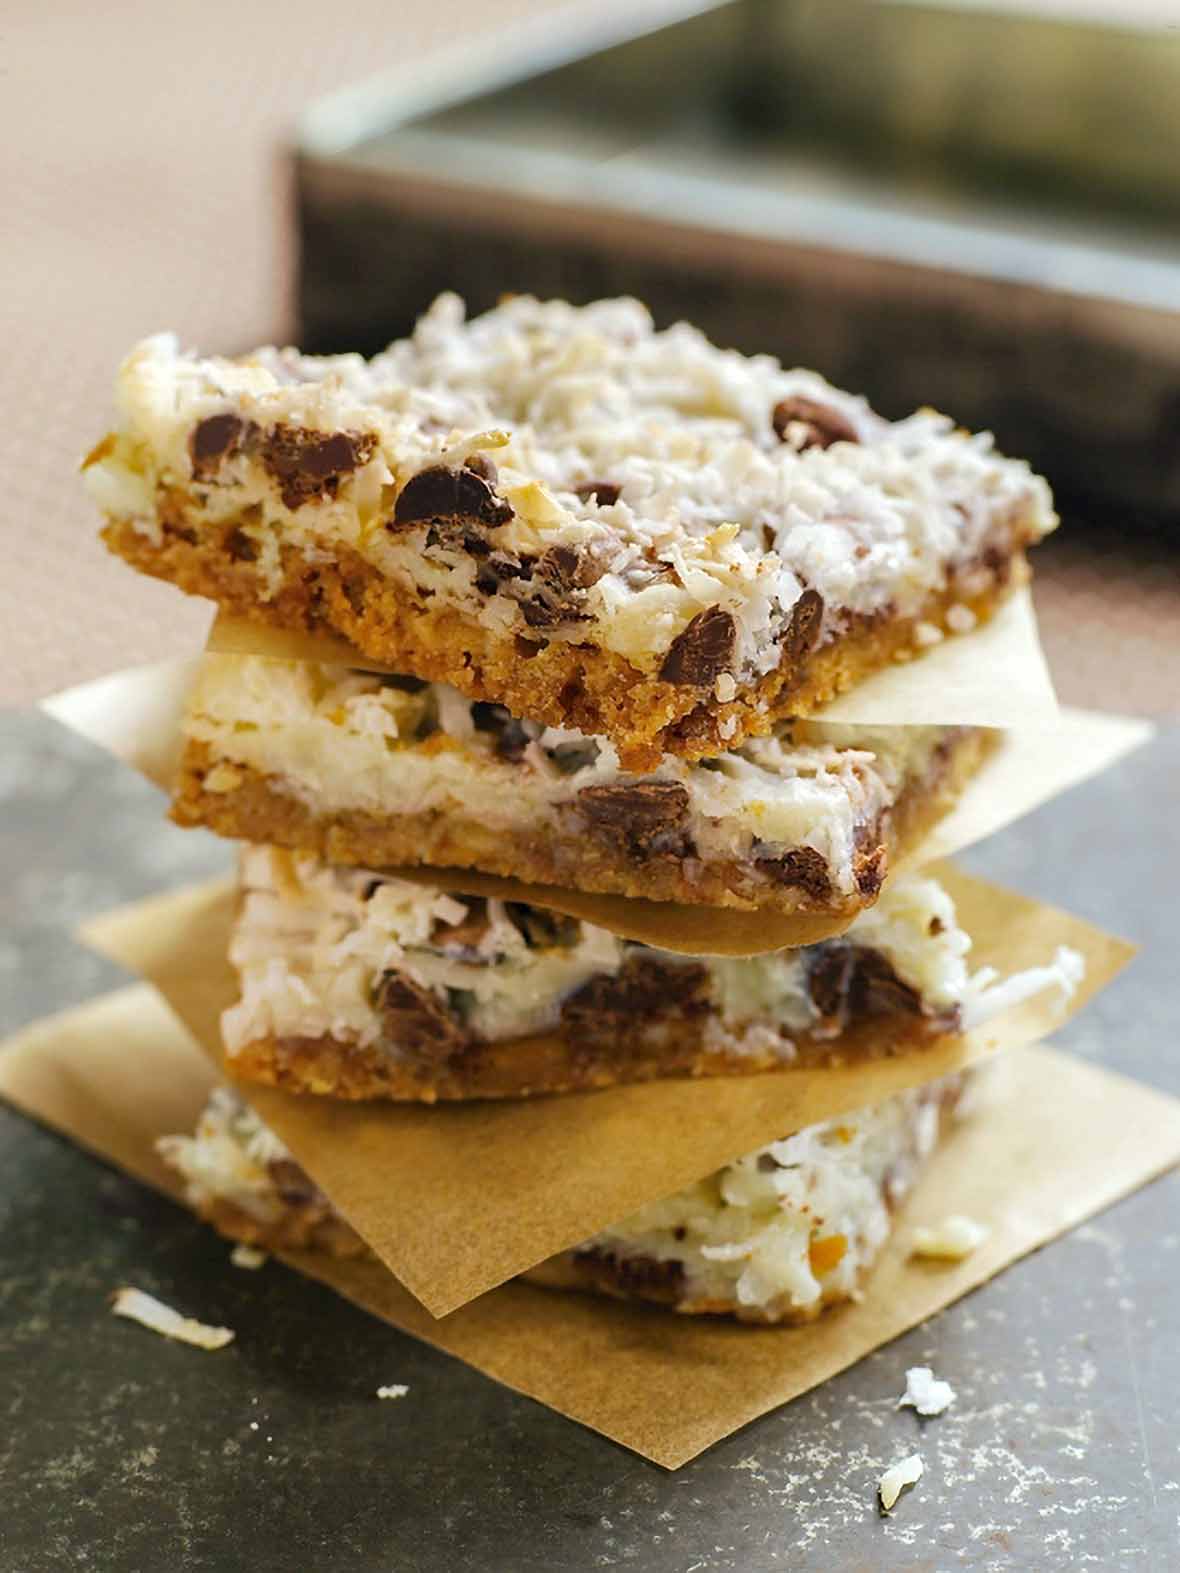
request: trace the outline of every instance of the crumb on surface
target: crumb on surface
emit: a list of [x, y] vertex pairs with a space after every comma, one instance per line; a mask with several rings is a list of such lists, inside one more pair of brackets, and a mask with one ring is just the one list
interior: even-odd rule
[[956, 1214], [947, 1216], [934, 1226], [918, 1226], [913, 1233], [911, 1254], [915, 1256], [949, 1260], [959, 1260], [965, 1258], [987, 1239], [991, 1229], [966, 1215]]
[[232, 1265], [241, 1269], [254, 1270], [260, 1269], [268, 1259], [267, 1253], [256, 1247], [239, 1241], [231, 1251], [230, 1258]]
[[935, 1416], [944, 1412], [955, 1400], [955, 1391], [949, 1383], [934, 1376], [931, 1367], [914, 1367], [906, 1370], [906, 1389], [895, 1407], [911, 1406], [921, 1416]]
[[115, 1315], [133, 1320], [165, 1337], [207, 1350], [221, 1349], [235, 1338], [234, 1332], [228, 1328], [211, 1326], [182, 1315], [154, 1297], [134, 1287], [122, 1287], [112, 1295], [112, 1310]]
[[409, 1391], [408, 1386], [403, 1384], [389, 1384], [378, 1388], [375, 1395], [380, 1399], [399, 1399], [407, 1395]]
[[904, 1489], [917, 1483], [923, 1472], [923, 1465], [920, 1457], [915, 1453], [889, 1466], [878, 1481], [878, 1490], [881, 1508], [886, 1513], [890, 1513]]

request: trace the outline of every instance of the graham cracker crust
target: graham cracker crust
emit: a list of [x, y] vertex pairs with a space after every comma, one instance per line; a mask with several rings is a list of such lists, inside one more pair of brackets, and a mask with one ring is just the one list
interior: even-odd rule
[[940, 1047], [958, 1037], [941, 1023], [901, 1012], [856, 1022], [834, 1039], [795, 1034], [796, 1057], [786, 1062], [767, 1051], [725, 1052], [706, 1046], [700, 1020], [667, 1018], [645, 1032], [616, 1019], [606, 1023], [602, 1041], [590, 1044], [555, 1034], [493, 1043], [470, 1041], [445, 1056], [395, 1059], [389, 1049], [378, 1045], [363, 1046], [331, 1038], [257, 1038], [226, 1058], [226, 1070], [236, 1080], [351, 1101], [375, 1099], [421, 1103], [522, 1097], [592, 1090], [667, 1078], [784, 1073], [800, 1067], [854, 1063]]
[[[687, 878], [681, 856], [658, 852], [638, 859], [604, 845], [582, 826], [565, 835], [492, 829], [457, 808], [386, 817], [358, 810], [318, 811], [284, 790], [283, 780], [214, 754], [206, 743], [188, 741], [182, 757], [170, 812], [179, 826], [208, 828], [227, 838], [314, 853], [329, 864], [375, 868], [413, 867], [470, 868], [528, 882], [662, 901], [755, 911], [846, 916], [849, 921], [875, 900], [892, 861], [908, 852], [951, 806], [996, 743], [998, 734], [984, 729], [958, 728], [950, 732], [922, 777], [909, 783], [858, 853], [859, 889], [819, 898], [800, 885], [772, 882], [744, 860], [694, 861], [694, 877]], [[229, 791], [207, 791], [204, 780], [213, 767], [227, 762], [241, 779]]]

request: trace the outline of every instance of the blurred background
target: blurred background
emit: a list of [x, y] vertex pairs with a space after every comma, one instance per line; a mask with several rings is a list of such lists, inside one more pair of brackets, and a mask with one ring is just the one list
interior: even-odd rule
[[[204, 612], [106, 560], [75, 477], [76, 460], [104, 429], [116, 362], [138, 336], [167, 327], [203, 350], [239, 351], [262, 341], [300, 341], [313, 350], [374, 349], [404, 330], [439, 289], [456, 288], [479, 310], [503, 292], [642, 295], [662, 323], [686, 315], [720, 342], [814, 366], [894, 415], [931, 402], [1032, 460], [1054, 483], [1068, 528], [1038, 553], [1037, 606], [1063, 699], [1150, 715], [1180, 712], [1180, 0], [656, 0], [556, 6], [543, 0], [347, 0], [331, 8], [301, 0], [162, 6], [137, 0], [0, 7], [1, 330], [0, 425], [9, 608], [42, 604], [86, 633], [90, 671], [173, 653], [186, 630], [199, 641]], [[38, 666], [43, 691], [83, 675], [54, 639], [13, 655]]]

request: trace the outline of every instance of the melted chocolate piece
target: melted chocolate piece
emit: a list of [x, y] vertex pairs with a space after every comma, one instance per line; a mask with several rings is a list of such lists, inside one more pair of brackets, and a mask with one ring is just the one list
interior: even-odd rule
[[499, 527], [515, 517], [511, 506], [494, 492], [492, 483], [487, 474], [491, 464], [481, 459], [477, 468], [467, 465], [459, 469], [440, 465], [428, 467], [409, 479], [397, 499], [391, 524], [407, 526], [434, 520], [471, 519], [489, 527]]
[[701, 963], [671, 963], [637, 952], [628, 953], [619, 974], [594, 976], [564, 1000], [561, 1012], [561, 1026], [571, 1034], [601, 1038], [637, 1017], [660, 1018], [669, 1017], [692, 1018], [707, 1013], [711, 1007], [707, 993], [708, 971]]
[[820, 637], [824, 605], [822, 597], [814, 589], [805, 589], [793, 606], [789, 623], [781, 642], [792, 663], [797, 665], [815, 649]]
[[610, 506], [617, 502], [621, 494], [621, 487], [615, 483], [600, 481], [594, 481], [581, 484], [575, 488], [576, 495], [584, 501], [592, 499], [600, 506]]
[[231, 530], [226, 538], [226, 547], [230, 557], [236, 561], [254, 562], [258, 554], [258, 544], [240, 528], [235, 527]]
[[736, 623], [728, 611], [715, 606], [698, 613], [670, 645], [659, 673], [661, 680], [678, 685], [707, 686], [732, 663], [736, 642]]
[[494, 487], [498, 479], [498, 470], [494, 463], [483, 454], [478, 452], [468, 456], [464, 463], [463, 468], [483, 479], [490, 486]]
[[268, 1174], [281, 1200], [288, 1205], [304, 1206], [320, 1199], [320, 1192], [300, 1166], [293, 1159], [282, 1158], [269, 1161], [266, 1166]]
[[628, 1256], [609, 1251], [592, 1249], [576, 1252], [576, 1260], [587, 1265], [607, 1282], [622, 1291], [643, 1297], [672, 1303], [682, 1297], [685, 1278], [684, 1266], [678, 1259], [663, 1260], [648, 1256]]
[[532, 949], [571, 948], [577, 944], [581, 926], [577, 919], [548, 910], [517, 902], [505, 902], [505, 914]]
[[479, 897], [458, 897], [466, 909], [466, 916], [454, 924], [437, 923], [431, 933], [430, 940], [432, 946], [447, 950], [475, 951], [488, 930], [489, 924], [486, 899]]
[[834, 1035], [863, 1019], [884, 1015], [927, 1017], [932, 1029], [952, 1026], [959, 1013], [949, 1012], [933, 1018], [926, 1011], [919, 991], [900, 979], [885, 956], [875, 948], [851, 944], [844, 939], [823, 942], [807, 950], [808, 987], [812, 1000], [821, 1017], [820, 1030], [825, 1035]]
[[410, 1056], [436, 1061], [463, 1047], [467, 1040], [464, 1031], [445, 1005], [428, 989], [401, 973], [389, 970], [381, 975], [374, 994], [374, 1004], [382, 1017], [384, 1032], [394, 1047]]
[[888, 854], [884, 839], [884, 828], [887, 818], [887, 811], [872, 825], [863, 824], [857, 827], [854, 836], [853, 875], [861, 895], [871, 901], [877, 899], [887, 871]]
[[758, 858], [756, 867], [780, 885], [799, 887], [817, 901], [825, 900], [831, 893], [831, 885], [826, 858], [814, 848], [804, 846], [792, 849], [777, 858]]
[[278, 483], [284, 505], [293, 510], [312, 500], [335, 496], [341, 479], [368, 461], [376, 447], [376, 437], [370, 433], [339, 432], [327, 434], [312, 429], [290, 426], [279, 423], [266, 435], [261, 444], [261, 458], [265, 469]]
[[687, 832], [689, 793], [679, 782], [647, 781], [627, 784], [590, 786], [579, 791], [576, 802], [579, 810], [595, 829], [606, 834], [611, 840], [622, 843], [631, 855], [640, 859], [659, 853], [669, 853], [678, 857], [691, 855], [692, 844]]
[[586, 549], [563, 544], [550, 547], [530, 565], [530, 592], [519, 601], [522, 616], [529, 627], [540, 629], [552, 627], [564, 622], [585, 620], [585, 615], [580, 609], [587, 589], [599, 581], [605, 571], [605, 565]]
[[796, 395], [778, 402], [772, 413], [772, 426], [780, 441], [789, 441], [788, 430], [791, 425], [803, 426], [804, 430], [802, 438], [797, 445], [800, 450], [815, 447], [826, 449], [837, 442], [857, 443], [859, 439], [855, 428], [845, 415], [834, 408], [803, 395]]
[[531, 739], [530, 733], [520, 721], [513, 717], [504, 705], [480, 701], [472, 704], [471, 715], [476, 730], [495, 736], [495, 751], [498, 757], [508, 762], [516, 763], [521, 760]]
[[189, 444], [194, 478], [201, 480], [212, 479], [223, 460], [240, 449], [248, 432], [247, 424], [237, 415], [226, 413], [205, 418], [195, 426], [190, 437]]

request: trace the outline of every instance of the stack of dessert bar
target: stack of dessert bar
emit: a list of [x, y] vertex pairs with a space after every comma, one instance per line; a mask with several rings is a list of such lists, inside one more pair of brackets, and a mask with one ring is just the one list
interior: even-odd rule
[[[192, 694], [172, 817], [244, 842], [231, 954], [241, 997], [223, 1019], [225, 1066], [233, 1078], [331, 1098], [420, 1100], [526, 1097], [671, 1076], [741, 1075], [906, 1051], [959, 1034], [1022, 994], [1073, 980], [1069, 955], [1006, 979], [972, 968], [952, 901], [935, 879], [897, 867], [984, 759], [995, 735], [971, 726], [840, 727], [814, 718], [827, 701], [883, 667], [968, 631], [1028, 578], [1025, 551], [1057, 523], [1044, 482], [929, 410], [892, 423], [815, 375], [717, 349], [685, 324], [660, 333], [636, 301], [575, 306], [516, 298], [472, 322], [444, 295], [406, 339], [370, 361], [267, 349], [238, 360], [194, 358], [163, 335], [138, 346], [119, 376], [120, 425], [85, 462], [110, 548], [137, 567], [257, 624], [332, 640], [333, 662], [208, 654]], [[758, 1320], [802, 1320], [854, 1292], [888, 1233], [890, 1216], [966, 1092], [959, 1075], [772, 1143], [536, 1269], [541, 1280]], [[200, 1210], [228, 1234], [257, 1243], [362, 1251], [360, 1240], [243, 1100], [227, 1088], [214, 1097], [197, 1132], [162, 1144]], [[659, 914], [700, 908], [716, 941], [687, 954]], [[728, 954], [727, 922], [761, 913], [775, 948]], [[570, 890], [610, 896], [597, 923], [570, 910]]]

